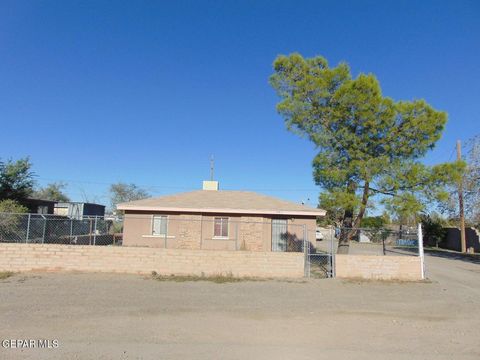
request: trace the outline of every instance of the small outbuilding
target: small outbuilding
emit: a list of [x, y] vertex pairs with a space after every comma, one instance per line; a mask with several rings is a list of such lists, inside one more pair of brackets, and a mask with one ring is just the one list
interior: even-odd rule
[[92, 203], [78, 202], [55, 202], [54, 212], [56, 215], [67, 216], [72, 219], [82, 220], [86, 217], [103, 217], [105, 214], [105, 205], [96, 204]]

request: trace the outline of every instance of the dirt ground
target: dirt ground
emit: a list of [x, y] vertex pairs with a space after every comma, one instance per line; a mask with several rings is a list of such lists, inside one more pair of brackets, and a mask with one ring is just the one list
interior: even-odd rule
[[275, 281], [218, 284], [206, 282], [165, 282], [139, 276], [96, 274], [18, 274], [0, 281], [0, 339], [58, 339], [59, 347], [55, 349], [5, 349], [0, 345], [0, 359], [375, 359], [479, 359], [480, 303], [480, 263], [470, 258], [451, 259], [449, 254], [433, 253], [427, 257], [429, 283], [412, 283], [349, 282], [337, 280], [311, 280], [296, 283]]

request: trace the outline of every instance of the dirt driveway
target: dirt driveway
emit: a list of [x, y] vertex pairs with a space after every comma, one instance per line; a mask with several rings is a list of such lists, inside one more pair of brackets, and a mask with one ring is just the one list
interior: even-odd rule
[[480, 263], [429, 256], [427, 260], [430, 283], [363, 283], [334, 280], [319, 280], [296, 283], [274, 281], [219, 284], [204, 282], [165, 282], [137, 276], [94, 274], [18, 274], [0, 282], [0, 339], [58, 339], [59, 347], [55, 349], [6, 349], [0, 346], [0, 359], [373, 359], [479, 359], [480, 303]]

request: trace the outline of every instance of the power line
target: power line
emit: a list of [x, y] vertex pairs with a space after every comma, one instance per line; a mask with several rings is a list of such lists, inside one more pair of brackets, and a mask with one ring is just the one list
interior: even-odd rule
[[[319, 191], [321, 188], [269, 188], [265, 187], [257, 188], [249, 188], [237, 189], [227, 187], [222, 190], [230, 190], [249, 191], [247, 190], [256, 191], [315, 191]], [[104, 182], [84, 180], [59, 179], [47, 178], [38, 178], [38, 179], [47, 181], [60, 182], [71, 183], [101, 185], [112, 185], [114, 182]], [[160, 185], [135, 184], [143, 188], [154, 189], [168, 189], [191, 190], [200, 190], [200, 187], [196, 187]]]

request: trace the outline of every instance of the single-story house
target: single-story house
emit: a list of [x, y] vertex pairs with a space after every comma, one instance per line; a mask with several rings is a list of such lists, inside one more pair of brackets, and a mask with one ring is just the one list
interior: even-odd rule
[[205, 181], [202, 190], [122, 203], [116, 207], [124, 212], [123, 246], [141, 246], [191, 249], [270, 251], [301, 251], [304, 237], [315, 247], [316, 218], [325, 215], [325, 210], [310, 207], [252, 192], [242, 191], [228, 191], [218, 190], [218, 181]]

